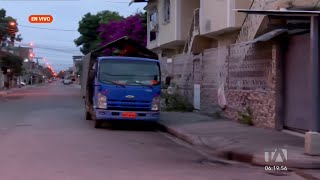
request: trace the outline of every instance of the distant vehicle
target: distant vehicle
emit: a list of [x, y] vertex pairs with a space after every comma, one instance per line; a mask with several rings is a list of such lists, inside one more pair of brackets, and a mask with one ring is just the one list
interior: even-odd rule
[[50, 83], [54, 82], [50, 79], [47, 81]]
[[77, 78], [73, 75], [69, 77], [72, 79], [70, 80], [75, 81], [76, 79]]
[[64, 79], [63, 82], [64, 85], [68, 85], [72, 84], [72, 83], [71, 79]]
[[23, 82], [20, 82], [20, 83], [21, 86], [25, 86], [27, 84]]

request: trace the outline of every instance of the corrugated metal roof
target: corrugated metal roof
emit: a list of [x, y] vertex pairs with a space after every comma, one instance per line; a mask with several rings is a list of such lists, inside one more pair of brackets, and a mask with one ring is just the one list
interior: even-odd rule
[[286, 29], [275, 29], [277, 30], [273, 30], [258, 37], [251, 41], [247, 41], [243, 43], [246, 44], [251, 44], [259, 42], [265, 42], [270, 40], [284, 33], [288, 32], [288, 30]]
[[148, 0], [132, 0], [129, 4], [129, 6], [134, 3], [143, 2], [148, 2]]
[[240, 12], [246, 13], [249, 14], [266, 15], [286, 16], [318, 16], [320, 15], [320, 11], [312, 11], [294, 10], [261, 10], [243, 9], [234, 9], [235, 11]]

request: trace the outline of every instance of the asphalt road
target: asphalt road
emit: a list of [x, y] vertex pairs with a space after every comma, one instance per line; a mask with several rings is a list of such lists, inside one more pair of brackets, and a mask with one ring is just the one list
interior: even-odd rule
[[111, 128], [95, 129], [92, 122], [84, 120], [83, 103], [79, 93], [80, 89], [73, 85], [62, 85], [59, 81], [48, 85], [27, 89], [23, 89], [0, 100], [0, 180], [7, 180], [128, 180], [176, 180], [180, 179], [187, 180], [244, 180], [253, 179], [266, 180], [287, 179], [293, 180], [304, 179], [291, 172], [285, 176], [278, 176], [267, 174], [263, 167], [251, 167], [239, 165], [231, 165], [207, 161], [206, 157], [176, 141], [155, 129], [137, 124], [122, 124], [118, 123]]

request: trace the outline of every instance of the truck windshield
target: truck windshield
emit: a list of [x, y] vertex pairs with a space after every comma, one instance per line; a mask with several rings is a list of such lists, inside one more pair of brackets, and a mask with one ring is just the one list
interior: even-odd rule
[[146, 61], [122, 60], [105, 60], [100, 62], [99, 69], [99, 80], [105, 83], [110, 83], [110, 84], [114, 83], [126, 85], [134, 85], [138, 86], [145, 85], [149, 86], [156, 85], [160, 84], [160, 69], [158, 63], [154, 62]]

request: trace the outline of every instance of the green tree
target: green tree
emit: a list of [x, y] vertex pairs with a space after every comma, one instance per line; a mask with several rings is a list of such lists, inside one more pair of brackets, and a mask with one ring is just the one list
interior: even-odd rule
[[0, 59], [0, 64], [1, 66], [12, 70], [13, 75], [20, 76], [22, 75], [24, 71], [23, 64], [23, 58], [20, 57], [12, 54], [9, 54]]
[[79, 23], [79, 27], [78, 30], [81, 36], [74, 40], [74, 43], [78, 46], [82, 46], [80, 49], [83, 54], [86, 54], [97, 48], [101, 44], [101, 40], [99, 38], [99, 33], [97, 30], [102, 23], [107, 23], [111, 21], [118, 21], [123, 19], [124, 18], [118, 14], [120, 13], [110, 11], [106, 10], [108, 11], [103, 11], [99, 12], [95, 15], [94, 15], [90, 13], [85, 14], [82, 19]]
[[21, 35], [22, 34], [18, 34], [15, 38], [16, 41], [21, 42], [23, 39]]
[[[9, 28], [9, 22], [13, 21], [17, 23], [17, 20], [12, 17], [8, 16], [6, 16], [6, 10], [2, 9], [0, 9], [0, 44], [1, 46], [5, 46], [6, 45], [6, 41], [10, 38], [10, 34], [8, 30]], [[22, 39], [21, 34], [17, 35], [16, 35], [14, 39], [16, 41], [22, 41]], [[16, 28], [16, 32], [20, 31], [19, 30], [17, 26]]]

